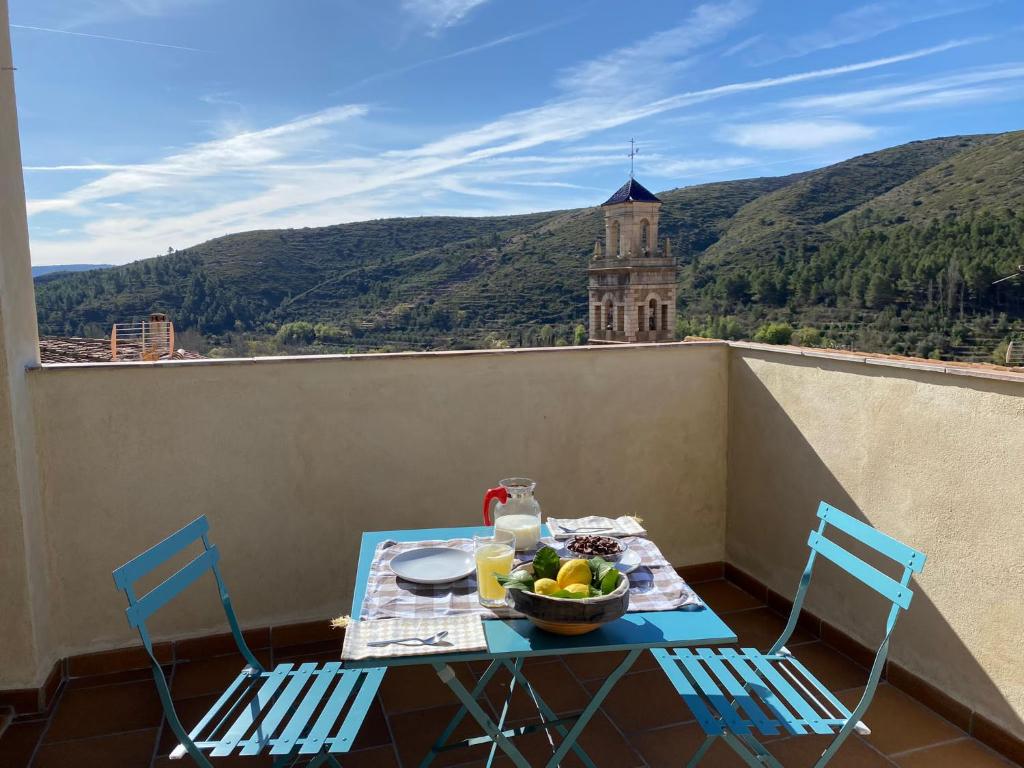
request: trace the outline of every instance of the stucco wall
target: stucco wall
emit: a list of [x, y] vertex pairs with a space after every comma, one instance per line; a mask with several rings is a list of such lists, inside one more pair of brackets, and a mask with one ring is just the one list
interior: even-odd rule
[[[198, 514], [208, 514], [237, 611], [247, 625], [327, 617], [348, 612], [360, 531], [477, 523], [483, 490], [505, 476], [526, 475], [538, 480], [538, 497], [546, 514], [641, 514], [669, 558], [679, 564], [723, 558], [726, 489], [727, 345], [665, 346], [269, 360], [188, 364], [47, 368], [29, 374], [37, 418], [43, 506], [50, 554], [49, 573], [56, 650], [60, 656], [132, 643], [111, 570]], [[188, 595], [157, 628], [167, 635], [190, 635], [216, 627], [218, 605], [211, 588]]]
[[14, 69], [10, 43], [7, 4], [0, 1], [0, 621], [8, 628], [0, 636], [0, 668], [12, 669], [11, 687], [30, 684], [49, 668], [45, 650], [49, 645], [46, 621], [46, 595], [40, 584], [43, 580], [43, 533], [40, 522], [32, 411], [24, 373], [26, 365], [38, 364], [39, 356], [17, 115], [14, 86]]
[[[752, 349], [733, 348], [731, 355], [727, 559], [784, 595], [792, 597], [807, 556], [806, 542], [821, 498], [928, 554], [925, 572], [915, 579], [915, 602], [899, 622], [891, 658], [1020, 736], [1024, 736], [1024, 649], [1019, 636], [1024, 623], [1024, 501], [1021, 479], [1024, 457], [1024, 384]], [[826, 562], [818, 568], [807, 607], [861, 641], [877, 646], [884, 620], [884, 604], [873, 593]]]

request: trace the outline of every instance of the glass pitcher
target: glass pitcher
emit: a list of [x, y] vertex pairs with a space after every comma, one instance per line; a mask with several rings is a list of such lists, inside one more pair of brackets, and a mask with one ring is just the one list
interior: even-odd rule
[[493, 524], [496, 530], [500, 529], [512, 532], [516, 537], [515, 551], [526, 551], [534, 549], [538, 546], [541, 534], [541, 507], [534, 496], [535, 482], [527, 478], [507, 478], [500, 481], [499, 486], [486, 491], [483, 501], [483, 519], [485, 525], [492, 526], [491, 501], [497, 500], [493, 515]]

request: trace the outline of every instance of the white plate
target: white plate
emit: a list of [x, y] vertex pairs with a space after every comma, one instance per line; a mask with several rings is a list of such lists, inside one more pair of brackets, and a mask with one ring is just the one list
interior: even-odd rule
[[426, 547], [399, 554], [390, 561], [389, 566], [396, 575], [405, 580], [420, 584], [442, 584], [452, 582], [468, 576], [475, 570], [475, 564], [471, 554], [454, 548], [446, 547]]
[[635, 570], [641, 563], [640, 555], [634, 550], [627, 548], [616, 564], [616, 569], [621, 573], [628, 574]]

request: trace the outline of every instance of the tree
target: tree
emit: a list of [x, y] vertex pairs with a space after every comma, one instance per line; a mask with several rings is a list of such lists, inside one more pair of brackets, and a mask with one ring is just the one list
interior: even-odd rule
[[754, 336], [754, 341], [770, 344], [789, 344], [793, 335], [794, 331], [792, 327], [789, 323], [767, 323], [759, 328]]
[[281, 326], [276, 335], [277, 341], [284, 345], [305, 344], [311, 344], [316, 338], [316, 330], [312, 323], [301, 321], [288, 323]]
[[880, 309], [890, 304], [894, 298], [894, 293], [892, 285], [889, 279], [883, 275], [876, 273], [871, 277], [866, 290], [864, 300], [866, 305], [871, 308]]
[[587, 332], [585, 327], [581, 324], [577, 324], [574, 329], [573, 340], [573, 345], [580, 346], [587, 344]]
[[821, 346], [822, 340], [822, 334], [818, 329], [811, 327], [804, 327], [794, 331], [792, 335], [791, 341], [794, 345], [806, 347], [816, 347]]

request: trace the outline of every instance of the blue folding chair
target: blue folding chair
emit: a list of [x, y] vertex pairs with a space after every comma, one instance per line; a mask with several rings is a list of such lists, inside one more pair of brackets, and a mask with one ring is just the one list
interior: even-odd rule
[[[252, 756], [267, 753], [273, 757], [275, 768], [313, 756], [309, 766], [340, 765], [333, 755], [349, 751], [386, 671], [382, 668], [343, 670], [340, 662], [277, 665], [272, 671], [266, 671], [245, 643], [218, 566], [219, 550], [208, 541], [209, 523], [204, 515], [113, 572], [116, 587], [124, 591], [128, 601], [127, 616], [130, 625], [138, 631], [149, 657], [167, 722], [180, 741], [170, 757], [177, 760], [189, 754], [200, 767], [213, 768], [211, 759], [233, 755]], [[190, 733], [186, 732], [175, 711], [168, 683], [154, 654], [146, 620], [208, 571], [213, 573], [234, 640], [247, 665]], [[200, 540], [204, 551], [144, 596], [136, 598], [133, 583]]]
[[[923, 570], [925, 555], [855, 519], [822, 501], [817, 514], [821, 522], [809, 539], [810, 554], [785, 630], [766, 654], [753, 649], [657, 649], [652, 652], [706, 734], [706, 738], [687, 766], [696, 766], [718, 738], [725, 740], [749, 766], [783, 767], [758, 740], [752, 731], [768, 736], [835, 735], [813, 768], [826, 766], [852, 731], [867, 735], [871, 731], [860, 721], [873, 697], [886, 660], [891, 635], [901, 609], [908, 610], [913, 593], [908, 585], [912, 574]], [[785, 646], [797, 624], [816, 560], [820, 554], [892, 602], [882, 638], [862, 697], [851, 713]], [[826, 537], [830, 526], [897, 562], [904, 570], [898, 582]]]

